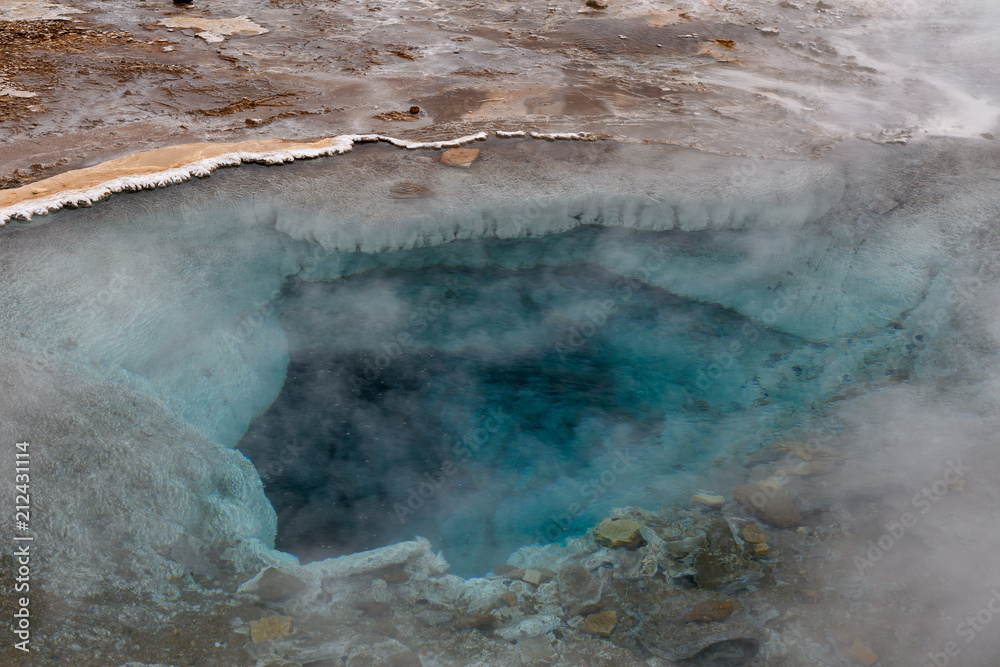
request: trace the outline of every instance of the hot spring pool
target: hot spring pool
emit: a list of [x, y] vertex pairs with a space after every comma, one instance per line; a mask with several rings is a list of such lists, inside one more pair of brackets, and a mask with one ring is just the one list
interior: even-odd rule
[[[877, 349], [871, 339], [815, 341], [770, 327], [715, 304], [686, 299], [640, 279], [618, 275], [601, 266], [610, 255], [629, 249], [641, 256], [638, 275], [650, 281], [665, 268], [678, 234], [586, 228], [541, 239], [513, 241], [460, 241], [446, 248], [398, 252], [383, 267], [367, 268], [365, 258], [346, 255], [336, 259], [344, 277], [321, 281], [289, 280], [272, 306], [289, 341], [289, 366], [281, 392], [236, 446], [255, 463], [278, 515], [277, 547], [309, 560], [368, 549], [421, 535], [440, 547], [457, 573], [470, 576], [486, 572], [524, 544], [557, 542], [586, 531], [615, 506], [658, 506], [687, 499], [719, 460], [749, 454], [769, 442], [793, 437], [835, 397], [859, 382], [907, 373], [908, 341], [890, 328]], [[794, 310], [794, 300], [774, 297], [774, 313]]]
[[[420, 642], [469, 638], [459, 616], [490, 613], [498, 635], [476, 634], [476, 652], [521, 651], [522, 623], [538, 623], [612, 651], [657, 651], [670, 660], [733, 646], [682, 620], [689, 606], [716, 596], [742, 596], [752, 626], [789, 599], [788, 585], [828, 591], [814, 615], [816, 637], [861, 596], [879, 600], [903, 577], [919, 595], [942, 550], [983, 538], [980, 554], [991, 554], [982, 517], [953, 521], [966, 498], [980, 498], [971, 472], [968, 496], [955, 487], [864, 579], [853, 566], [880, 537], [885, 512], [910, 511], [912, 495], [933, 486], [945, 463], [994, 434], [995, 315], [997, 157], [990, 145], [938, 142], [905, 148], [847, 144], [819, 160], [748, 160], [651, 145], [499, 140], [486, 142], [474, 170], [449, 169], [418, 153], [365, 145], [344, 158], [215, 172], [212, 178], [63, 211], [0, 229], [0, 407], [9, 440], [31, 440], [43, 465], [38, 541], [66, 599], [90, 601], [112, 589], [155, 602], [258, 593], [265, 572], [279, 571], [302, 587], [286, 604], [325, 620], [319, 639], [374, 636], [369, 611], [399, 606], [395, 618]], [[636, 646], [577, 633], [576, 602], [527, 570], [561, 578], [564, 566], [602, 589], [605, 602], [635, 623]], [[591, 528], [620, 512], [632, 512], [665, 535], [703, 541], [679, 557], [650, 541], [635, 550], [598, 544]], [[777, 526], [734, 499], [737, 486], [779, 480], [801, 510], [794, 525]], [[783, 649], [753, 628], [730, 639], [763, 656]], [[769, 536], [765, 551], [749, 553], [740, 532], [751, 521]], [[811, 443], [826, 453], [818, 463], [784, 455]], [[692, 504], [698, 492], [719, 494], [715, 509]], [[731, 556], [739, 566], [715, 578], [714, 564]], [[970, 182], [945, 179], [946, 163]]]

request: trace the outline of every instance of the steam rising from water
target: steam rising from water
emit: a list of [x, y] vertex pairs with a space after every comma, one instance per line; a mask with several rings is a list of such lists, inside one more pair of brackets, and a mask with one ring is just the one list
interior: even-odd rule
[[[363, 510], [330, 520], [341, 550], [374, 544], [373, 525], [388, 523], [399, 537], [435, 525], [465, 571], [477, 571], [527, 540], [564, 538], [546, 528], [568, 514], [572, 533], [620, 502], [672, 502], [703, 486], [724, 492], [755, 474], [753, 457], [784, 437], [821, 442], [838, 453], [842, 468], [824, 477], [790, 480], [812, 524], [808, 563], [827, 563], [820, 604], [799, 631], [821, 637], [823, 623], [881, 598], [906, 637], [933, 652], [957, 635], [952, 618], [979, 611], [999, 533], [991, 507], [996, 385], [997, 190], [1000, 162], [991, 142], [942, 140], [905, 148], [851, 147], [819, 164], [729, 161], [648, 147], [530, 146], [534, 161], [515, 173], [504, 167], [525, 149], [487, 144], [497, 157], [480, 171], [448, 174], [394, 153], [358, 152], [351, 163], [373, 192], [390, 192], [403, 173], [426, 184], [436, 197], [414, 202], [355, 198], [340, 164], [293, 165], [281, 173], [249, 167], [173, 190], [126, 198], [2, 232], [2, 378], [16, 378], [25, 400], [2, 399], [5, 438], [36, 440], [53, 473], [43, 491], [51, 506], [40, 533], [52, 547], [54, 569], [93, 552], [92, 570], [67, 566], [67, 591], [93, 593], [115, 565], [99, 551], [110, 541], [121, 545], [144, 582], [164, 595], [184, 567], [181, 544], [236, 544], [230, 556], [249, 566], [288, 560], [270, 549], [276, 518], [249, 463], [231, 450], [256, 416], [271, 410], [247, 438], [266, 460], [269, 442], [281, 444], [278, 463], [291, 463], [290, 447], [316, 435], [312, 420], [327, 419], [322, 451], [298, 452], [315, 474], [260, 467], [280, 491], [324, 499]], [[454, 472], [455, 494], [433, 495], [399, 528], [395, 508], [427, 472], [440, 472], [473, 427], [498, 436]], [[616, 477], [594, 503], [572, 511], [569, 499], [609, 469]], [[486, 550], [454, 537], [480, 534], [486, 506], [494, 529]], [[905, 511], [919, 519], [901, 537], [878, 540]], [[964, 655], [990, 655], [991, 636], [978, 631]], [[318, 515], [312, 506], [291, 533], [314, 533]], [[591, 305], [618, 303], [598, 328]], [[952, 464], [969, 467], [960, 480], [938, 484]], [[113, 482], [129, 503], [100, 501]], [[469, 197], [472, 179], [483, 177], [492, 185]], [[483, 426], [492, 408], [512, 421]], [[620, 183], [592, 188], [602, 174], [622, 177]], [[632, 469], [617, 463], [615, 446], [626, 449]], [[365, 466], [355, 446], [376, 447]], [[317, 482], [339, 474], [347, 477], [328, 489]], [[90, 470], [90, 484], [67, 482]]]

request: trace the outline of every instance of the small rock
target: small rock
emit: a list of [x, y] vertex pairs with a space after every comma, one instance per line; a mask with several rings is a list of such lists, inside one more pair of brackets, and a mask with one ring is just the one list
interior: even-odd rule
[[411, 106], [409, 109], [409, 113], [413, 115], [418, 115], [420, 112], [420, 107], [418, 106]]
[[579, 626], [583, 632], [604, 637], [609, 637], [614, 629], [617, 625], [617, 615], [615, 611], [608, 610], [591, 614], [585, 617], [583, 623]]
[[479, 153], [479, 149], [462, 148], [456, 148], [444, 151], [441, 156], [441, 163], [447, 165], [468, 168], [477, 158]]
[[526, 569], [520, 577], [522, 581], [537, 586], [543, 583], [550, 581], [555, 577], [555, 573], [550, 570], [542, 569]]
[[725, 504], [725, 497], [718, 495], [703, 493], [699, 493], [694, 495], [691, 500], [696, 503], [709, 507], [719, 509]]
[[696, 605], [684, 615], [684, 622], [692, 622], [696, 621], [703, 622], [720, 621], [732, 615], [736, 607], [734, 602], [730, 600], [719, 601], [715, 600], [707, 600]]
[[878, 659], [878, 655], [871, 649], [859, 640], [855, 640], [851, 647], [846, 653], [847, 657], [857, 661], [864, 665], [869, 666], [875, 663]]
[[505, 564], [494, 568], [493, 570], [495, 574], [512, 579], [521, 579], [525, 573], [524, 569], [518, 567]]
[[255, 642], [273, 641], [291, 633], [292, 627], [292, 617], [288, 616], [272, 616], [263, 619], [250, 621], [251, 639]]
[[610, 518], [604, 520], [594, 528], [594, 538], [598, 544], [612, 548], [622, 548], [635, 550], [647, 543], [641, 534], [642, 524], [632, 519], [618, 519]]
[[744, 525], [741, 533], [744, 540], [751, 545], [754, 555], [761, 556], [767, 556], [770, 552], [770, 548], [767, 542], [768, 535], [755, 524], [749, 523]]
[[733, 493], [734, 499], [741, 505], [753, 512], [758, 518], [779, 528], [786, 528], [796, 525], [802, 521], [799, 503], [778, 487], [759, 484], [746, 484], [734, 488]]
[[515, 607], [519, 605], [519, 601], [517, 595], [514, 593], [509, 591], [500, 596], [500, 600], [506, 605], [511, 607]]

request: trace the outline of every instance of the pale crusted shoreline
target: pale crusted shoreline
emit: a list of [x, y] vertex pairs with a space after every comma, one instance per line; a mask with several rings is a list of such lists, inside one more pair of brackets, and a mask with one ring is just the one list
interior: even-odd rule
[[[350, 152], [356, 143], [384, 142], [396, 147], [410, 150], [451, 148], [487, 139], [486, 131], [453, 139], [430, 142], [415, 142], [379, 134], [339, 135], [312, 142], [297, 142], [278, 139], [256, 140], [234, 143], [206, 143], [186, 144], [140, 152], [85, 168], [71, 171], [28, 185], [0, 192], [0, 227], [12, 219], [29, 220], [34, 216], [56, 211], [68, 205], [87, 205], [115, 193], [162, 187], [186, 181], [193, 177], [204, 177], [220, 167], [237, 166], [243, 163], [280, 164], [296, 160], [332, 156]], [[517, 138], [528, 137], [547, 140], [593, 140], [593, 135], [586, 133], [545, 133], [521, 132], [495, 132], [496, 136], [503, 138]]]

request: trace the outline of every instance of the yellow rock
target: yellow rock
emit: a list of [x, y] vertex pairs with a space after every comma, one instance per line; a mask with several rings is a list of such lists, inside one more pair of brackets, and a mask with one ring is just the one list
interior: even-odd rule
[[446, 165], [463, 167], [468, 168], [477, 158], [479, 153], [479, 149], [462, 148], [456, 148], [444, 151], [441, 157], [441, 163]]
[[251, 638], [254, 642], [272, 641], [290, 634], [292, 629], [292, 617], [288, 616], [272, 616], [266, 618], [250, 622]]
[[595, 527], [594, 532], [595, 541], [600, 545], [615, 548], [635, 549], [643, 545], [645, 541], [640, 532], [643, 525], [632, 519], [619, 519], [607, 518]]

